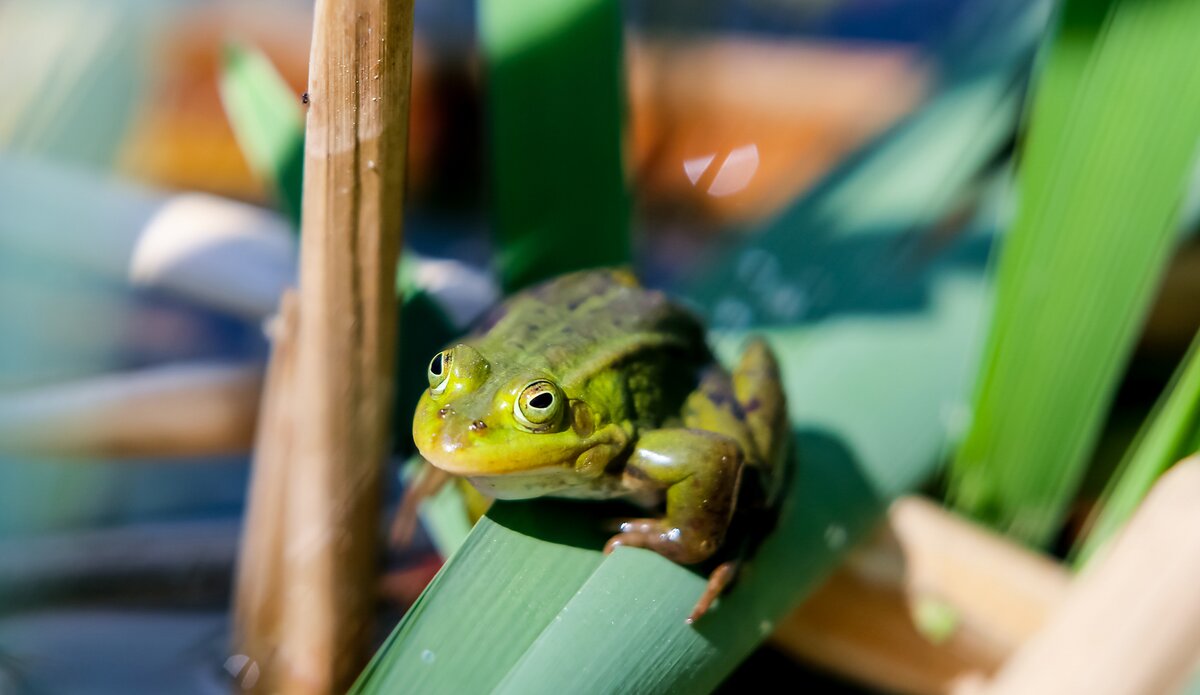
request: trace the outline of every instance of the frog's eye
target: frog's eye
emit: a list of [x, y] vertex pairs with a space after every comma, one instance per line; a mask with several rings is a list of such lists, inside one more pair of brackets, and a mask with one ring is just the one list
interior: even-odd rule
[[544, 431], [557, 422], [562, 414], [565, 400], [558, 387], [548, 381], [540, 380], [526, 386], [514, 403], [513, 414], [517, 422], [525, 428], [537, 431]]
[[450, 355], [449, 351], [443, 351], [434, 356], [429, 365], [427, 374], [432, 395], [439, 395], [445, 391], [448, 383], [448, 377], [450, 369]]

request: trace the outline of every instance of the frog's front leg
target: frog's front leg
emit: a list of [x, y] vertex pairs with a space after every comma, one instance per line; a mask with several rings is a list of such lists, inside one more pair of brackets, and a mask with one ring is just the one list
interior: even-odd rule
[[679, 428], [650, 431], [640, 437], [625, 466], [623, 477], [625, 485], [632, 490], [654, 487], [666, 489], [666, 512], [662, 519], [639, 519], [623, 523], [620, 533], [610, 539], [604, 548], [607, 553], [620, 544], [648, 548], [680, 564], [695, 564], [708, 559], [722, 543], [732, 515], [743, 464], [743, 457], [739, 446], [731, 437], [703, 430]]

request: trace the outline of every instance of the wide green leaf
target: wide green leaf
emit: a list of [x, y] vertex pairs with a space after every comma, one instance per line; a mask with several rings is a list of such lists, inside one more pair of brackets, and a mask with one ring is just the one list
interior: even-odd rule
[[629, 200], [622, 160], [622, 134], [624, 122], [621, 4], [616, 0], [481, 0], [478, 9], [481, 44], [486, 57], [492, 193], [492, 217], [497, 244], [499, 276], [506, 292], [555, 275], [587, 267], [626, 264], [630, 261]]
[[1200, 33], [1200, 4], [1190, 0], [1069, 0], [1041, 72], [1019, 178], [1019, 212], [1004, 249], [998, 273], [997, 304], [969, 434], [951, 469], [951, 495], [958, 508], [1030, 543], [1042, 545], [1053, 538], [1074, 495], [1176, 235], [1177, 213], [1200, 135], [1200, 71], [1194, 69], [1196, 38]]

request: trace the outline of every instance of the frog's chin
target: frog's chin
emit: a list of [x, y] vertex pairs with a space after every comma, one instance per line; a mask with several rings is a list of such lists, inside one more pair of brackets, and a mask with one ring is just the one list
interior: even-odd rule
[[468, 481], [482, 493], [498, 499], [522, 499], [559, 494], [587, 484], [590, 480], [568, 467], [552, 466], [514, 473], [506, 473], [499, 475], [490, 475], [468, 476]]

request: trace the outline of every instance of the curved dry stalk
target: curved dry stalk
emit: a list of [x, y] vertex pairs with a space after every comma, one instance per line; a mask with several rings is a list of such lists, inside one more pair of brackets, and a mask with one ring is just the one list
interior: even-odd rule
[[[897, 500], [890, 508], [886, 524], [869, 543], [854, 552], [840, 569], [776, 629], [771, 641], [793, 655], [888, 691], [933, 695], [950, 693], [962, 679], [992, 672], [1038, 629], [1068, 591], [1069, 575], [1061, 565], [947, 511], [938, 504], [914, 495]], [[940, 625], [929, 624], [939, 617], [943, 619]]]
[[1089, 564], [1046, 625], [1009, 660], [987, 687], [962, 689], [963, 695], [1023, 695], [1027, 693], [1088, 693], [1092, 695], [1152, 695], [1179, 691], [1196, 671], [1200, 658], [1200, 536], [1194, 530], [1200, 527], [1200, 457], [1193, 456], [1164, 475], [1119, 537]]
[[110, 375], [67, 383], [0, 393], [0, 452], [32, 456], [102, 458], [199, 456], [239, 453], [249, 450], [255, 426], [255, 417], [262, 376], [258, 365], [184, 364]]

